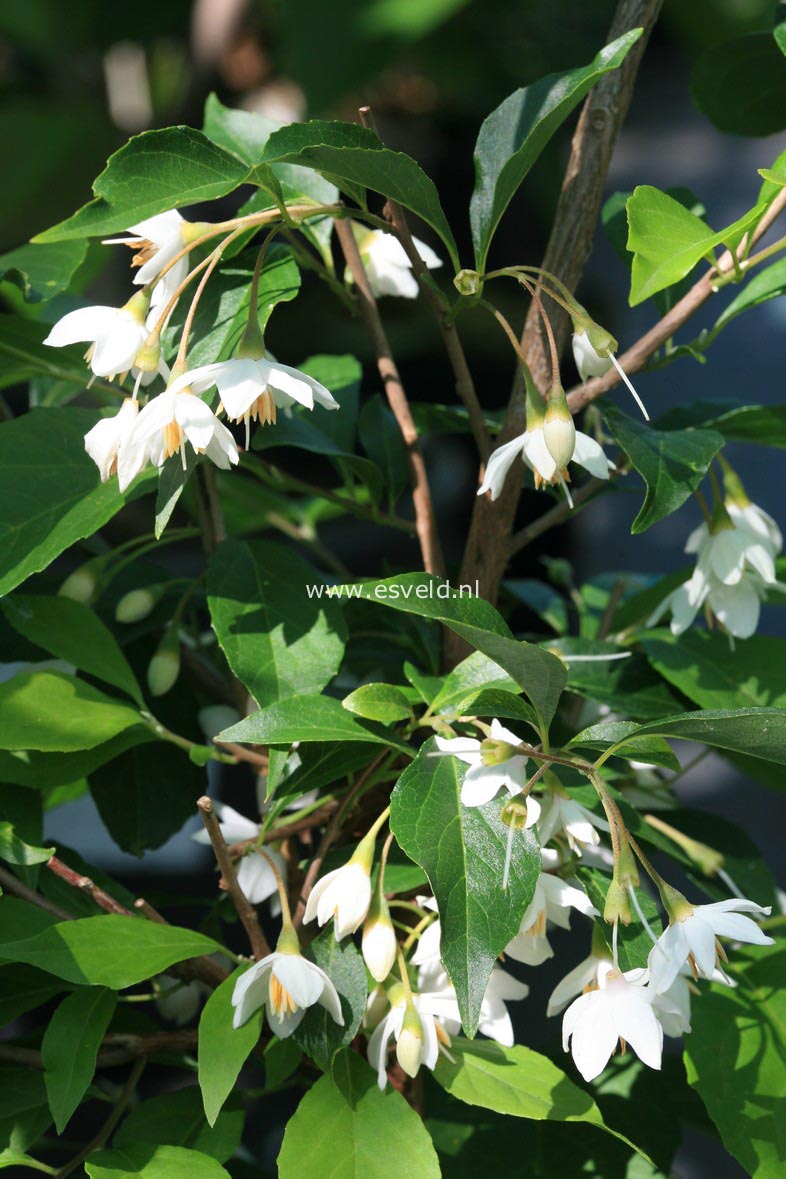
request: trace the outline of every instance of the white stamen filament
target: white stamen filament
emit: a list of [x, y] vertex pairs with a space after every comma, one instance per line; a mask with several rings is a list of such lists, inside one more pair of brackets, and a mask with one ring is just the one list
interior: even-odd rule
[[615, 921], [613, 925], [612, 938], [612, 946], [613, 962], [615, 970], [619, 970], [618, 951], [618, 921]]
[[506, 854], [502, 884], [502, 890], [506, 891], [508, 886], [511, 862], [512, 858], [512, 848], [515, 829], [515, 820], [511, 816], [507, 839]]
[[570, 491], [562, 473], [558, 473], [559, 482], [563, 489], [570, 509], [574, 510], [574, 503]]
[[642, 413], [645, 420], [649, 421], [650, 417], [641, 399], [633, 385], [614, 354], [609, 351], [608, 355], [614, 366], [636, 402]]
[[578, 655], [561, 653], [560, 657], [563, 662], [569, 663], [576, 662], [607, 661], [625, 659], [632, 656], [632, 652], [628, 651], [626, 652], [592, 655]]
[[657, 943], [658, 939], [649, 924], [641, 908], [634, 886], [629, 884], [628, 889], [631, 900], [638, 916], [653, 944]]
[[726, 870], [722, 868], [718, 868], [716, 872], [717, 876], [726, 884], [732, 894], [739, 899], [745, 899], [743, 894], [739, 889], [731, 877]]

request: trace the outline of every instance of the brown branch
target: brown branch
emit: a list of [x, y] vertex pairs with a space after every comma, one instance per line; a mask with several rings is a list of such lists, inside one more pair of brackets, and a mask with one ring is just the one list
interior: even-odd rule
[[[388, 200], [383, 211], [384, 215], [392, 226], [409, 260], [423, 292], [433, 311], [440, 329], [455, 379], [456, 392], [467, 410], [470, 426], [482, 460], [486, 461], [491, 449], [491, 441], [460, 338], [454, 324], [448, 321], [449, 304], [431, 282], [428, 270], [415, 244], [403, 208], [396, 202]], [[365, 105], [358, 110], [362, 125], [373, 132], [380, 138], [371, 107]]]
[[386, 749], [366, 768], [345, 796], [329, 823], [304, 878], [293, 919], [294, 926], [299, 929], [302, 924], [308, 898], [317, 880], [325, 857], [339, 834], [343, 820], [366, 785], [371, 775], [388, 754]]
[[0, 867], [0, 884], [7, 891], [49, 913], [61, 920], [72, 919], [73, 915], [52, 902], [26, 885], [7, 869]]
[[[570, 156], [543, 265], [558, 276], [572, 291], [579, 282], [591, 245], [612, 153], [632, 96], [636, 73], [663, 0], [619, 0], [608, 38], [609, 42], [634, 27], [644, 27], [644, 34], [631, 50], [620, 68], [604, 76], [586, 98], [573, 140]], [[496, 600], [510, 550], [510, 537], [521, 492], [520, 481], [511, 477], [494, 504], [487, 495], [476, 500], [459, 581], [479, 585], [481, 594], [492, 602]], [[531, 306], [522, 340], [535, 381], [543, 391], [549, 386], [548, 358], [536, 308]], [[507, 441], [524, 431], [526, 420], [525, 386], [517, 366], [516, 378], [499, 442]], [[558, 343], [564, 347], [570, 322], [564, 318], [556, 323]], [[451, 662], [461, 653], [454, 645], [450, 651]]]
[[[508, 555], [512, 556], [533, 542], [550, 529], [562, 523], [573, 514], [567, 500], [563, 500], [512, 536], [509, 543]], [[606, 480], [593, 478], [573, 492], [572, 496], [575, 510], [586, 503], [594, 494], [608, 485]]]
[[[718, 276], [729, 273], [734, 267], [731, 252], [726, 251], [719, 260], [717, 268], [710, 268], [676, 304], [646, 333], [618, 359], [627, 373], [634, 373], [641, 369], [654, 352], [676, 333], [703, 305], [714, 292], [714, 286]], [[616, 385], [621, 378], [615, 369], [611, 369], [604, 377], [592, 379], [585, 384], [575, 387], [568, 395], [568, 403], [574, 414]], [[750, 236], [741, 243], [737, 250], [737, 258], [741, 261], [749, 248], [761, 238], [786, 208], [786, 189], [783, 189], [773, 201]]]
[[[187, 1051], [197, 1045], [197, 1029], [189, 1030], [163, 1031], [141, 1035], [113, 1033], [104, 1037], [97, 1059], [97, 1067], [115, 1067], [163, 1051]], [[23, 1065], [30, 1068], [42, 1069], [43, 1065], [40, 1050], [9, 1044], [0, 1044], [0, 1060]]]
[[210, 798], [204, 796], [197, 801], [197, 807], [200, 812], [211, 843], [224, 884], [231, 898], [239, 918], [247, 933], [254, 958], [258, 960], [270, 954], [270, 949], [260, 926], [255, 907], [249, 902], [238, 883], [233, 863]]
[[219, 748], [231, 754], [239, 760], [249, 763], [262, 772], [267, 772], [269, 765], [269, 758], [267, 754], [263, 754], [239, 744], [214, 740], [213, 744]]
[[424, 567], [427, 572], [441, 574], [443, 570], [443, 562], [425, 464], [417, 431], [406, 394], [397, 369], [359, 251], [351, 222], [347, 220], [335, 220], [336, 233], [357, 292], [357, 305], [371, 342], [379, 372], [390, 407], [396, 419], [408, 454], [413, 486], [412, 492], [416, 526]]
[[86, 894], [101, 908], [109, 913], [127, 916], [133, 916], [130, 910], [118, 902], [102, 889], [94, 884], [92, 879], [73, 870], [55, 856], [47, 862], [46, 867], [54, 874], [71, 886]]
[[319, 826], [337, 810], [340, 804], [337, 800], [329, 800], [304, 817], [271, 828], [265, 833], [264, 842], [277, 842], [311, 830], [315, 827]]

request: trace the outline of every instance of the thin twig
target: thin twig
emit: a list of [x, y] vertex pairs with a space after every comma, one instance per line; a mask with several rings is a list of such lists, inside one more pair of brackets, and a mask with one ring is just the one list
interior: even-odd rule
[[101, 888], [95, 885], [92, 879], [73, 870], [55, 856], [47, 862], [46, 867], [54, 874], [71, 886], [86, 894], [101, 908], [109, 913], [127, 916], [133, 916], [130, 910], [118, 902]]
[[72, 919], [73, 915], [52, 902], [26, 885], [7, 869], [0, 867], [0, 884], [5, 890], [51, 914], [60, 920], [67, 920]]
[[[546, 532], [575, 514], [566, 500], [562, 500], [557, 504], [514, 535], [509, 541], [508, 556], [512, 556], [533, 542]], [[597, 492], [607, 486], [607, 481], [593, 478], [573, 492], [572, 497], [574, 510], [585, 504]]]
[[136, 1061], [130, 1073], [123, 1090], [106, 1120], [96, 1135], [77, 1155], [56, 1173], [56, 1179], [64, 1179], [85, 1161], [91, 1153], [98, 1150], [107, 1143], [131, 1101], [146, 1064], [144, 1057]]
[[252, 765], [261, 772], [267, 772], [269, 765], [269, 758], [267, 754], [260, 753], [245, 746], [234, 743], [214, 740], [213, 744], [233, 755], [239, 761], [243, 761]]
[[[396, 201], [388, 200], [384, 209], [384, 214], [395, 231], [417, 277], [423, 292], [433, 311], [442, 335], [449, 360], [454, 373], [456, 392], [467, 410], [470, 426], [483, 463], [487, 459], [491, 449], [491, 441], [460, 338], [454, 325], [448, 318], [449, 304], [431, 281], [427, 267], [420, 255], [411, 233], [404, 210]], [[364, 106], [359, 109], [359, 115], [362, 125], [373, 132], [380, 138], [371, 106]]]
[[260, 926], [256, 909], [248, 900], [239, 885], [232, 860], [210, 797], [204, 796], [197, 801], [197, 807], [200, 812], [212, 846], [225, 887], [231, 898], [239, 918], [247, 933], [254, 958], [258, 960], [270, 954], [270, 948]]
[[[105, 1037], [97, 1056], [97, 1068], [117, 1067], [162, 1051], [189, 1051], [197, 1045], [197, 1029], [162, 1031], [144, 1035], [112, 1034]], [[3, 1043], [0, 1046], [0, 1060], [39, 1070], [44, 1069], [40, 1050]]]
[[335, 220], [337, 236], [357, 291], [357, 304], [375, 354], [378, 369], [390, 407], [396, 419], [408, 454], [413, 486], [412, 492], [416, 526], [424, 567], [427, 572], [441, 574], [443, 570], [443, 563], [426, 469], [417, 430], [408, 401], [379, 313], [360, 254], [350, 221]]
[[347, 793], [328, 824], [316, 853], [311, 861], [302, 885], [293, 919], [293, 923], [296, 929], [301, 927], [308, 898], [318, 878], [324, 859], [339, 833], [344, 819], [353, 804], [366, 785], [369, 778], [387, 756], [389, 751], [385, 750], [361, 773], [352, 787]]
[[140, 897], [134, 901], [134, 907], [144, 916], [149, 920], [158, 924], [168, 924], [165, 918], [145, 899]]

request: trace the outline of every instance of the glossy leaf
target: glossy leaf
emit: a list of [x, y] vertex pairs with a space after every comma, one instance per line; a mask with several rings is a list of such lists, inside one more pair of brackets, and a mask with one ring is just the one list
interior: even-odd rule
[[383, 1093], [378, 1089], [374, 1073], [360, 1057], [351, 1052], [345, 1052], [335, 1061], [331, 1074], [323, 1077], [307, 1092], [287, 1126], [277, 1162], [279, 1179], [302, 1179], [304, 1175], [327, 1176], [336, 1179], [388, 1179], [392, 1176], [410, 1176], [419, 1179], [439, 1179], [441, 1172], [434, 1147], [422, 1121], [398, 1091], [389, 1087]]
[[9, 1025], [19, 1015], [35, 1009], [68, 988], [66, 984], [41, 970], [22, 964], [9, 964], [3, 963], [0, 967], [0, 1026]]
[[34, 242], [53, 242], [124, 232], [131, 225], [164, 211], [224, 196], [244, 182], [249, 174], [249, 167], [213, 143], [203, 134], [189, 127], [182, 126], [144, 132], [132, 138], [110, 157], [105, 168], [93, 184], [94, 199], [66, 220], [38, 235]]
[[12, 282], [21, 289], [26, 300], [33, 302], [48, 300], [67, 289], [74, 275], [85, 259], [87, 244], [84, 240], [46, 245], [25, 245], [0, 255], [0, 278]]
[[344, 1026], [339, 1025], [321, 1005], [316, 1004], [309, 1009], [292, 1037], [300, 1047], [323, 1071], [328, 1072], [336, 1054], [340, 1049], [349, 1045], [357, 1034], [365, 1009], [367, 996], [366, 971], [362, 956], [350, 937], [338, 943], [331, 927], [327, 927], [309, 946], [308, 955], [324, 970], [335, 986], [341, 1001]]
[[[623, 729], [626, 744], [634, 745], [642, 738], [657, 736], [697, 742], [733, 752], [745, 754], [786, 766], [786, 710], [775, 708], [742, 708], [723, 710], [706, 710], [682, 713], [638, 726], [617, 722], [607, 722], [593, 726], [574, 737], [570, 744], [585, 745], [591, 741], [596, 748], [605, 741], [615, 744], [623, 739]], [[639, 760], [652, 760], [643, 755]]]
[[199, 1089], [196, 1085], [152, 1097], [133, 1107], [121, 1124], [113, 1139], [113, 1147], [125, 1149], [140, 1143], [147, 1143], [185, 1147], [209, 1155], [222, 1163], [232, 1156], [240, 1144], [245, 1113], [242, 1108], [223, 1109], [212, 1128], [206, 1122]]
[[712, 460], [724, 444], [723, 436], [716, 431], [696, 429], [661, 431], [646, 423], [640, 423], [613, 407], [607, 407], [604, 416], [615, 439], [626, 453], [635, 469], [643, 477], [647, 488], [644, 503], [630, 529], [633, 534], [641, 533], [681, 507], [696, 489], [704, 477]]
[[694, 64], [691, 79], [691, 92], [694, 103], [721, 131], [732, 134], [757, 137], [771, 135], [786, 128], [786, 60], [771, 32], [761, 31], [708, 46]]
[[206, 1118], [210, 1126], [214, 1127], [225, 1103], [233, 1089], [243, 1065], [259, 1040], [263, 1022], [263, 1008], [258, 1009], [242, 1027], [235, 1029], [232, 1025], [234, 1011], [231, 1000], [235, 985], [246, 968], [242, 967], [233, 972], [210, 996], [201, 1014], [198, 1033], [198, 1076]]
[[[595, 701], [625, 716], [640, 720], [654, 719], [674, 711], [678, 706], [678, 700], [661, 678], [649, 667], [646, 659], [640, 654], [629, 651], [608, 640], [566, 638], [549, 641], [549, 650], [563, 655], [568, 667], [567, 689], [584, 698]], [[589, 657], [622, 655], [622, 658], [571, 660], [570, 655]]]
[[58, 658], [72, 664], [79, 669], [119, 689], [142, 706], [144, 702], [135, 676], [115, 637], [92, 609], [64, 596], [14, 594], [2, 602], [2, 609], [8, 622], [28, 640]]
[[362, 685], [349, 694], [342, 702], [345, 709], [362, 717], [385, 724], [392, 724], [412, 717], [412, 707], [402, 689], [390, 684], [371, 683]]
[[397, 610], [436, 620], [447, 626], [498, 665], [517, 682], [532, 702], [546, 726], [552, 721], [566, 678], [564, 665], [548, 652], [526, 642], [515, 640], [501, 615], [484, 599], [459, 592], [434, 575], [413, 573], [378, 581], [364, 582], [360, 588], [362, 597]]
[[75, 677], [52, 671], [23, 672], [0, 684], [0, 708], [3, 718], [0, 747], [8, 750], [75, 751], [93, 748], [112, 739], [125, 730], [143, 724], [138, 711], [110, 697]]
[[261, 706], [295, 695], [317, 693], [335, 676], [343, 655], [346, 630], [339, 601], [331, 598], [311, 598], [307, 588], [321, 581], [319, 574], [301, 556], [284, 546], [268, 542], [247, 543], [228, 539], [218, 549], [207, 571], [207, 593], [213, 627], [231, 669]]
[[508, 829], [500, 820], [504, 796], [479, 807], [464, 807], [459, 797], [466, 767], [455, 758], [437, 754], [434, 740], [429, 740], [397, 782], [391, 801], [391, 827], [402, 850], [426, 872], [439, 907], [441, 922], [441, 956], [455, 988], [465, 1031], [472, 1036], [477, 1028], [480, 1008], [495, 960], [518, 932], [540, 872], [540, 851], [533, 830], [515, 833], [508, 889], [500, 889], [505, 864]]
[[80, 987], [62, 1001], [49, 1022], [42, 1042], [41, 1053], [48, 1099], [58, 1133], [61, 1133], [81, 1101], [94, 1076], [98, 1050], [115, 1009], [117, 998], [115, 992], [104, 987]]
[[56, 852], [53, 847], [44, 848], [31, 845], [19, 837], [11, 823], [0, 820], [0, 860], [20, 866], [29, 866], [47, 861]]
[[549, 76], [513, 93], [486, 119], [481, 127], [475, 149], [476, 182], [470, 208], [470, 215], [476, 266], [483, 273], [490, 243], [499, 222], [512, 197], [552, 136], [593, 86], [603, 75], [620, 66], [631, 48], [641, 35], [642, 29], [633, 29], [602, 49], [588, 66]]
[[147, 979], [188, 958], [216, 952], [221, 947], [210, 938], [187, 929], [119, 915], [106, 915], [60, 922], [18, 940], [6, 940], [5, 924], [0, 913], [0, 929], [4, 937], [0, 947], [0, 959], [20, 962], [39, 967], [69, 982], [121, 989]]
[[89, 1155], [84, 1164], [85, 1170], [90, 1179], [167, 1179], [229, 1179], [229, 1172], [215, 1159], [199, 1151], [176, 1146], [141, 1143], [127, 1146], [123, 1149], [100, 1150]]
[[730, 650], [727, 636], [694, 630], [675, 638], [669, 630], [659, 630], [643, 635], [642, 645], [652, 666], [696, 705], [707, 709], [732, 708], [747, 705], [758, 707], [786, 708], [786, 640], [756, 635]]
[[289, 746], [294, 742], [332, 742], [345, 741], [378, 743], [409, 753], [409, 747], [403, 742], [377, 724], [358, 717], [344, 709], [339, 701], [327, 696], [304, 696], [285, 699], [264, 708], [218, 734], [218, 741]]

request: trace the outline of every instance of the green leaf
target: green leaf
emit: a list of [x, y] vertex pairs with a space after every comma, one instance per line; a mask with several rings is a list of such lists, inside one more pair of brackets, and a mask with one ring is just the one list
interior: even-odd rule
[[479, 651], [475, 651], [454, 667], [440, 682], [439, 690], [430, 702], [430, 710], [435, 713], [450, 712], [463, 712], [465, 703], [475, 699], [480, 691], [498, 689], [503, 692], [519, 694], [519, 686], [501, 667]]
[[677, 200], [654, 187], [645, 185], [636, 187], [627, 204], [629, 232], [627, 247], [634, 254], [631, 278], [630, 306], [635, 306], [658, 292], [678, 282], [688, 274], [703, 257], [712, 262], [715, 248], [722, 244], [732, 249], [747, 231], [755, 225], [766, 208], [766, 203], [758, 204], [725, 229], [715, 232], [703, 221]]
[[281, 1040], [274, 1037], [268, 1043], [264, 1050], [265, 1088], [269, 1091], [284, 1085], [297, 1069], [302, 1061], [302, 1053], [300, 1049], [291, 1037]]
[[365, 966], [361, 955], [351, 938], [338, 943], [332, 929], [328, 927], [309, 945], [309, 955], [332, 981], [341, 999], [344, 1026], [337, 1024], [325, 1009], [317, 1003], [309, 1009], [292, 1037], [302, 1049], [324, 1072], [328, 1072], [337, 1052], [351, 1043], [357, 1033], [364, 1014], [368, 992]]
[[24, 1151], [35, 1144], [51, 1125], [52, 1118], [47, 1104], [43, 1074], [28, 1068], [24, 1070], [8, 1067], [0, 1067], [0, 1144], [12, 1150]]
[[[350, 773], [368, 766], [380, 750], [374, 743], [355, 742], [323, 743], [315, 742], [302, 747], [297, 751], [298, 767], [281, 782], [276, 784], [275, 791], [294, 799], [327, 784], [334, 784]], [[268, 798], [272, 797], [274, 791], [268, 783]], [[286, 759], [289, 752], [288, 747], [282, 756]]]
[[199, 1087], [195, 1085], [177, 1091], [153, 1097], [134, 1107], [114, 1135], [113, 1147], [123, 1149], [132, 1148], [138, 1143], [146, 1143], [184, 1147], [209, 1155], [222, 1163], [231, 1157], [240, 1144], [245, 1114], [242, 1107], [222, 1110], [212, 1128], [206, 1124]]
[[158, 483], [156, 491], [154, 534], [156, 541], [161, 538], [184, 491], [187, 484], [197, 467], [199, 460], [190, 447], [186, 455], [186, 465], [184, 469], [182, 459], [165, 462], [158, 472]]
[[613, 745], [619, 747], [614, 750], [615, 755], [625, 759], [641, 761], [677, 771], [681, 768], [679, 760], [663, 737], [646, 735], [638, 736], [640, 726], [632, 721], [605, 722], [586, 728], [572, 738], [568, 744], [604, 752]]
[[113, 1015], [117, 1001], [115, 992], [104, 987], [87, 987], [76, 990], [61, 1002], [48, 1024], [42, 1042], [41, 1051], [45, 1083], [50, 1107], [58, 1133], [61, 1133], [84, 1096], [93, 1078], [99, 1047]]
[[2, 609], [8, 621], [15, 630], [37, 646], [85, 672], [118, 688], [133, 699], [142, 707], [144, 703], [136, 678], [114, 636], [93, 610], [77, 601], [61, 596], [15, 594], [2, 602]]
[[25, 842], [16, 834], [13, 826], [10, 822], [0, 821], [0, 859], [12, 864], [20, 866], [29, 866], [44, 862], [51, 858], [55, 851], [53, 847], [47, 848], [37, 847]]
[[[193, 324], [193, 343], [189, 350], [189, 363], [191, 367], [229, 358], [234, 355], [248, 321], [251, 279], [258, 253], [257, 248], [245, 251], [224, 264], [212, 277], [200, 300]], [[273, 311], [279, 303], [292, 301], [300, 290], [300, 273], [288, 248], [275, 243], [267, 253], [260, 276], [258, 298], [258, 313], [260, 325], [263, 331]], [[186, 304], [180, 314], [186, 314]]]
[[37, 409], [0, 426], [0, 500], [4, 505], [4, 517], [0, 524], [0, 595], [6, 594], [32, 574], [45, 568], [62, 552], [76, 541], [94, 533], [118, 512], [125, 503], [114, 482], [101, 485], [97, 468], [84, 450], [84, 434], [95, 422], [95, 414], [69, 408]]
[[571, 660], [570, 656], [597, 656], [623, 654], [625, 649], [610, 641], [595, 639], [564, 638], [550, 641], [547, 647], [550, 651], [564, 655], [568, 668], [567, 689], [585, 698], [603, 704], [615, 712], [640, 720], [655, 719], [676, 710], [679, 701], [639, 653], [628, 652], [626, 658], [593, 661]]
[[354, 199], [363, 198], [362, 190], [367, 188], [395, 201], [418, 216], [435, 230], [445, 245], [456, 268], [459, 264], [456, 245], [433, 182], [410, 156], [386, 148], [375, 133], [352, 123], [312, 120], [306, 123], [290, 124], [273, 133], [268, 139], [259, 162], [272, 165], [280, 163], [300, 164], [314, 169]]
[[271, 542], [247, 543], [229, 539], [220, 545], [207, 571], [207, 594], [213, 628], [233, 673], [238, 677], [261, 706], [293, 695], [318, 693], [335, 675], [342, 660], [346, 630], [340, 605], [335, 598], [317, 599], [309, 596], [307, 587], [321, 583], [320, 575], [293, 550]]
[[540, 581], [529, 579], [506, 579], [503, 583], [503, 589], [517, 601], [523, 603], [543, 620], [558, 634], [565, 634], [568, 629], [568, 613], [566, 598], [556, 590]]
[[513, 93], [484, 121], [479, 133], [474, 153], [476, 177], [470, 212], [476, 267], [481, 273], [485, 270], [488, 249], [499, 222], [510, 201], [544, 148], [559, 127], [601, 77], [621, 65], [630, 49], [641, 36], [642, 29], [633, 29], [602, 49], [589, 65], [549, 76]]
[[124, 752], [93, 771], [89, 778], [90, 792], [111, 837], [124, 852], [141, 857], [146, 850], [158, 848], [181, 829], [184, 823], [194, 814], [196, 800], [205, 790], [205, 773], [183, 756], [183, 751], [168, 743], [157, 742], [138, 746]]
[[3, 721], [0, 737], [0, 748], [9, 750], [74, 751], [93, 748], [120, 734], [124, 730], [142, 724], [140, 714], [134, 709], [110, 697], [75, 677], [52, 671], [35, 671], [18, 674], [0, 685], [0, 715]]
[[6, 781], [39, 789], [48, 789], [58, 786], [69, 786], [127, 749], [143, 743], [157, 741], [151, 730], [140, 725], [125, 730], [113, 739], [101, 743], [94, 748], [68, 753], [27, 751], [15, 753], [0, 751], [0, 777]]
[[398, 780], [391, 799], [391, 827], [402, 850], [426, 872], [438, 904], [441, 923], [441, 956], [455, 988], [465, 1032], [474, 1035], [482, 1002], [495, 960], [519, 931], [523, 916], [533, 896], [540, 869], [539, 845], [533, 830], [515, 833], [508, 889], [500, 889], [505, 864], [508, 827], [501, 822], [502, 798], [478, 807], [465, 807], [459, 798], [466, 767], [452, 756], [433, 756], [437, 746], [433, 738], [423, 746], [417, 757]]
[[400, 430], [392, 413], [379, 394], [374, 394], [364, 405], [358, 421], [358, 432], [363, 448], [383, 473], [389, 503], [393, 506], [410, 479], [409, 461]]
[[184, 126], [144, 132], [132, 138], [110, 158], [93, 185], [95, 199], [67, 219], [33, 238], [34, 242], [54, 242], [122, 232], [132, 225], [166, 210], [221, 197], [232, 191], [246, 180], [249, 170], [247, 166], [212, 142], [200, 132]]
[[539, 1121], [586, 1122], [627, 1141], [606, 1124], [591, 1095], [573, 1083], [563, 1071], [546, 1057], [522, 1045], [507, 1048], [492, 1041], [472, 1042], [456, 1038], [450, 1053], [457, 1058], [455, 1063], [440, 1058], [434, 1077], [451, 1095], [466, 1103], [509, 1115]]
[[763, 269], [758, 270], [748, 279], [732, 301], [721, 313], [714, 326], [712, 333], [716, 333], [743, 312], [781, 295], [786, 291], [786, 258], [780, 258]]
[[87, 241], [74, 241], [47, 245], [25, 245], [0, 255], [0, 278], [15, 283], [23, 293], [26, 300], [32, 302], [45, 301], [68, 289], [71, 279], [84, 261], [87, 250]]
[[634, 468], [643, 477], [647, 488], [644, 503], [631, 528], [632, 534], [638, 534], [673, 513], [691, 496], [703, 479], [712, 460], [724, 445], [723, 436], [715, 431], [694, 429], [661, 431], [648, 424], [641, 424], [613, 407], [606, 407], [604, 417], [615, 439], [628, 456]]
[[69, 982], [122, 989], [147, 979], [186, 959], [218, 951], [222, 948], [212, 939], [186, 929], [118, 915], [104, 915], [55, 923], [31, 936], [17, 940], [4, 940], [0, 945], [0, 959], [21, 962], [40, 967]]
[[786, 61], [771, 32], [758, 32], [708, 46], [694, 64], [691, 79], [691, 94], [697, 108], [722, 131], [731, 134], [758, 137], [773, 134], [786, 128]]
[[258, 1042], [262, 1029], [264, 1008], [260, 1007], [244, 1025], [236, 1029], [232, 1025], [234, 1011], [231, 1000], [235, 985], [247, 967], [240, 967], [221, 983], [208, 1000], [201, 1014], [198, 1032], [198, 1076], [206, 1118], [211, 1128], [216, 1125], [223, 1106], [233, 1089], [244, 1063]]
[[343, 708], [362, 717], [385, 724], [392, 724], [412, 717], [412, 707], [403, 690], [397, 686], [381, 683], [362, 684], [343, 700]]
[[[639, 726], [616, 722], [608, 722], [593, 726], [574, 737], [570, 744], [580, 745], [609, 740], [614, 744], [621, 739], [620, 732], [625, 729], [625, 744], [633, 746], [641, 738], [655, 736], [692, 741], [786, 765], [786, 710], [775, 708], [742, 708], [726, 710], [708, 710], [681, 713]], [[655, 760], [642, 756], [639, 760]]]
[[253, 714], [216, 736], [219, 741], [257, 744], [290, 745], [295, 741], [306, 742], [375, 742], [411, 755], [409, 746], [375, 723], [355, 716], [342, 707], [339, 701], [327, 696], [305, 696], [282, 700]]
[[63, 983], [42, 971], [22, 964], [4, 964], [0, 965], [0, 1026], [8, 1025], [19, 1015], [42, 1005], [67, 988]]
[[641, 642], [653, 668], [701, 708], [718, 709], [744, 706], [786, 708], [786, 640], [766, 636], [755, 636], [738, 645], [735, 651], [730, 650], [727, 636], [698, 631], [689, 631], [678, 637], [666, 629], [643, 634]]
[[331, 1075], [323, 1076], [306, 1094], [287, 1126], [278, 1160], [278, 1179], [301, 1179], [305, 1176], [329, 1176], [333, 1179], [389, 1179], [393, 1176], [423, 1179], [439, 1179], [440, 1169], [434, 1147], [421, 1119], [396, 1090], [379, 1091], [374, 1073], [360, 1057], [351, 1052], [344, 1052], [335, 1062]]
[[531, 700], [546, 726], [551, 722], [566, 680], [566, 670], [560, 660], [534, 645], [514, 639], [502, 616], [484, 599], [454, 590], [442, 579], [430, 574], [413, 573], [383, 580], [363, 583], [360, 588], [360, 597], [401, 611], [436, 620], [444, 624], [497, 664], [515, 680]]
[[752, 1179], [782, 1179], [786, 1165], [786, 1145], [783, 1134], [786, 1105], [783, 1082], [783, 1064], [786, 1049], [786, 951], [776, 945], [745, 969], [736, 990], [713, 985], [692, 1007], [692, 1033], [685, 1041], [685, 1057], [689, 1081], [700, 1095], [720, 1133], [724, 1144]]
[[92, 1179], [167, 1179], [229, 1179], [229, 1172], [215, 1159], [198, 1151], [175, 1146], [140, 1143], [121, 1150], [100, 1150], [89, 1155], [84, 1164], [87, 1175]]
[[761, 405], [735, 402], [727, 398], [714, 401], [703, 400], [688, 406], [676, 407], [661, 418], [656, 425], [662, 428], [672, 429], [676, 427], [695, 426], [707, 427], [718, 431], [728, 440], [786, 448], [786, 407], [775, 405]]

